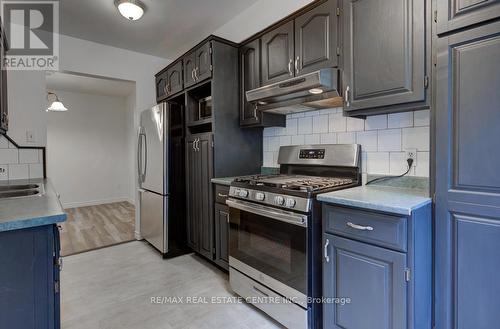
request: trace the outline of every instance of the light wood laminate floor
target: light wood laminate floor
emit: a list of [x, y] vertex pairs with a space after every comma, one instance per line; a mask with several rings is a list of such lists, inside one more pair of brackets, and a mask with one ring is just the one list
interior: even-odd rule
[[130, 202], [121, 202], [92, 206], [66, 209], [68, 216], [67, 221], [61, 224], [61, 254], [64, 256], [100, 248], [133, 240], [135, 227], [135, 208]]
[[115, 246], [64, 257], [64, 268], [61, 274], [62, 329], [153, 329], [210, 328], [223, 329], [228, 328], [261, 329], [282, 328], [279, 324], [252, 306], [244, 303], [222, 304], [153, 304], [150, 299], [155, 296], [166, 297], [210, 297], [214, 296], [225, 297], [234, 296], [230, 289], [227, 275], [200, 257], [190, 254], [167, 260], [163, 260], [159, 254], [143, 241], [135, 241]]

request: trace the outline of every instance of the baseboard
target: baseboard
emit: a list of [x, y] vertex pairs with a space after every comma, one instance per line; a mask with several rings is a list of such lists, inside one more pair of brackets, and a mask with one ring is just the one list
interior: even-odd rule
[[66, 209], [82, 207], [92, 206], [105, 204], [123, 202], [128, 202], [134, 205], [135, 201], [134, 200], [129, 198], [130, 197], [122, 197], [124, 198], [120, 198], [106, 199], [89, 201], [79, 202], [73, 202], [63, 203], [63, 208]]

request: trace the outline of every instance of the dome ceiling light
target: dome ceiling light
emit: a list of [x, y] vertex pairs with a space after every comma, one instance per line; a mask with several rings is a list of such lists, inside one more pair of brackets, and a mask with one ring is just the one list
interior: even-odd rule
[[49, 96], [53, 95], [54, 97], [55, 95], [55, 99], [47, 109], [46, 111], [49, 112], [63, 112], [68, 110], [60, 100], [56, 94], [52, 92], [48, 92], [47, 94], [47, 98], [50, 102]]
[[115, 4], [121, 15], [130, 20], [134, 21], [140, 19], [143, 15], [145, 11], [145, 4], [138, 0], [115, 0], [114, 4]]

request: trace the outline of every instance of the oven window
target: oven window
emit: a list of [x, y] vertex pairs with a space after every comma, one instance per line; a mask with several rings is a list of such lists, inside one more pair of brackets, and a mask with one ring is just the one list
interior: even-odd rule
[[236, 259], [265, 274], [307, 295], [306, 287], [307, 279], [306, 268], [307, 264], [306, 251], [307, 228], [231, 208], [230, 239], [230, 255]]

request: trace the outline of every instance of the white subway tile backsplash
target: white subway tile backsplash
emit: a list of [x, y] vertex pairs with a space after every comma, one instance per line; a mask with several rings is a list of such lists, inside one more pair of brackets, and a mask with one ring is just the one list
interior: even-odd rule
[[4, 136], [0, 135], [0, 148], [7, 148], [9, 147], [9, 143], [7, 139]]
[[334, 114], [330, 114], [329, 117], [329, 131], [332, 132], [345, 132], [346, 130], [347, 121], [346, 117], [343, 116], [342, 113], [336, 113]]
[[366, 118], [365, 125], [365, 130], [387, 129], [387, 115], [377, 115], [375, 116], [370, 116]]
[[279, 146], [313, 144], [346, 144], [359, 143], [362, 147], [362, 171], [365, 178], [367, 174], [388, 174], [399, 175], [406, 171], [407, 167], [405, 149], [410, 148], [417, 148], [417, 166], [410, 171], [410, 175], [428, 176], [429, 132], [429, 111], [408, 112], [385, 115], [370, 116], [365, 119], [343, 117], [343, 110], [339, 108], [333, 108], [310, 112], [287, 115], [287, 128], [268, 128], [264, 129], [263, 147], [264, 151], [264, 166], [274, 167], [278, 166], [277, 162]]
[[318, 133], [328, 133], [329, 129], [329, 115], [318, 115], [314, 117], [313, 118], [313, 133], [317, 134]]
[[420, 126], [429, 126], [430, 124], [430, 110], [422, 110], [420, 111], [415, 111], [414, 114], [414, 125], [415, 127]]
[[389, 174], [389, 152], [367, 152], [366, 167], [366, 171], [371, 174], [378, 174], [385, 175]]
[[29, 165], [27, 164], [10, 164], [9, 167], [9, 180], [24, 179], [30, 178], [29, 177]]
[[291, 136], [290, 136], [281, 136], [280, 139], [280, 146], [288, 146], [293, 144], [291, 142], [292, 138]]
[[39, 163], [39, 154], [37, 149], [19, 149], [19, 163], [24, 164]]
[[356, 132], [356, 143], [361, 145], [362, 150], [368, 152], [376, 152], [377, 150], [377, 131], [364, 131], [360, 132]]
[[15, 164], [19, 163], [19, 153], [17, 149], [0, 149], [0, 164]]
[[[43, 149], [17, 149], [17, 147], [8, 141], [5, 137], [0, 135], [0, 180], [13, 180], [18, 179], [41, 178], [43, 177], [43, 161], [44, 163]], [[31, 168], [32, 175], [30, 175], [30, 167]]]
[[404, 112], [400, 113], [388, 114], [388, 128], [393, 128], [412, 127], [413, 125], [413, 112]]
[[335, 133], [327, 133], [325, 134], [321, 134], [320, 141], [321, 144], [337, 144], [337, 134]]
[[428, 152], [417, 152], [417, 161], [415, 169], [415, 172], [416, 176], [427, 177], [429, 176], [430, 166], [430, 153]]
[[429, 127], [415, 127], [413, 128], [404, 128], [402, 131], [402, 150], [413, 149], [417, 149], [417, 151], [429, 151], [430, 147], [429, 148], [430, 140], [430, 134]]
[[288, 117], [286, 121], [287, 136], [288, 135], [294, 135], [298, 134], [298, 119], [296, 118], [292, 118]]
[[319, 144], [320, 142], [320, 135], [318, 134], [308, 134], [310, 135], [305, 135], [305, 144], [309, 145], [314, 144]]
[[363, 131], [365, 126], [364, 122], [366, 122], [362, 119], [348, 117], [347, 120], [347, 131]]
[[271, 151], [279, 151], [280, 143], [280, 137], [276, 136], [272, 136], [274, 137], [269, 137], [269, 143], [268, 150]]
[[304, 135], [294, 135], [296, 136], [292, 136], [292, 145], [301, 145], [305, 144], [305, 139]]
[[39, 178], [43, 178], [43, 165], [41, 164], [29, 164], [29, 177], [30, 179]]
[[298, 119], [298, 134], [311, 134], [313, 131], [313, 118], [311, 117], [304, 117]]
[[378, 151], [401, 151], [401, 129], [389, 129], [385, 130], [378, 130]]
[[338, 133], [337, 136], [337, 140], [338, 144], [351, 144], [356, 143], [355, 133], [353, 132], [344, 132], [342, 133]]

